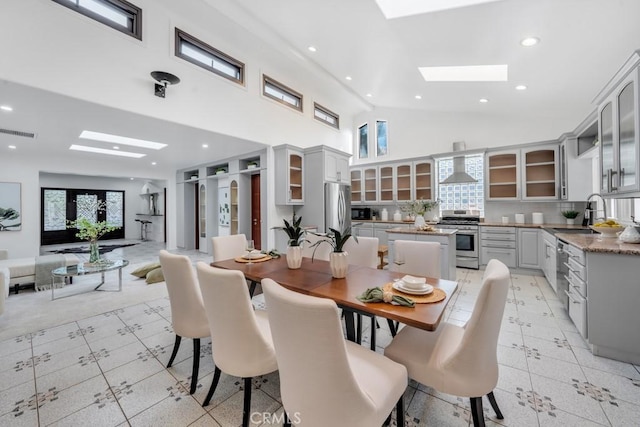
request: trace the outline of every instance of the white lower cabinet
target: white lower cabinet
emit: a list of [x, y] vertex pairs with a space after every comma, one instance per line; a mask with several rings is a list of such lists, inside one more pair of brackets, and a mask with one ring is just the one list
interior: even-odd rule
[[518, 228], [517, 231], [518, 267], [522, 268], [541, 269], [540, 262], [539, 235], [540, 230], [536, 228]]
[[508, 267], [517, 268], [516, 238], [516, 231], [515, 227], [502, 227], [482, 226], [480, 229], [480, 260], [481, 264], [486, 265], [492, 259], [498, 259]]
[[556, 294], [557, 294], [557, 270], [556, 247], [557, 244], [555, 236], [545, 231], [540, 231], [540, 243], [542, 251], [540, 262], [541, 262], [541, 268], [546, 279]]

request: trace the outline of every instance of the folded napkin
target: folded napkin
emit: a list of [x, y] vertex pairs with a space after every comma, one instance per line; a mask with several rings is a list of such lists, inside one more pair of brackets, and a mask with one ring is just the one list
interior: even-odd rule
[[388, 303], [394, 302], [400, 305], [410, 307], [415, 307], [415, 302], [409, 298], [403, 297], [404, 296], [395, 295], [391, 292], [384, 292], [380, 287], [376, 287], [367, 289], [363, 294], [357, 297], [358, 300], [365, 303], [382, 302], [382, 301]]

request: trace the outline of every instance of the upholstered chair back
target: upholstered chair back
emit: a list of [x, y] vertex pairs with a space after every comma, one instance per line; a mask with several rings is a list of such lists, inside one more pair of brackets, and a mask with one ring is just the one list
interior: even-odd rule
[[[302, 248], [302, 256], [315, 259], [329, 261], [329, 254], [332, 250], [330, 244], [326, 243], [322, 243], [315, 247], [311, 246], [324, 238], [310, 233], [307, 233], [305, 239], [308, 241], [303, 243]], [[315, 255], [313, 254], [315, 249]]]
[[404, 256], [404, 264], [400, 265], [394, 263], [395, 259], [389, 260], [389, 270], [417, 276], [421, 276], [439, 278], [441, 277], [441, 253], [440, 244], [436, 242], [408, 241], [397, 240], [394, 242], [394, 259], [400, 254]]
[[245, 254], [247, 241], [245, 234], [238, 234], [234, 235], [212, 237], [212, 244], [213, 260], [214, 262], [234, 258]]
[[378, 254], [379, 239], [372, 237], [358, 237], [358, 242], [352, 237], [344, 244], [344, 249], [349, 255], [349, 264], [358, 265], [373, 268], [377, 268], [378, 260]]

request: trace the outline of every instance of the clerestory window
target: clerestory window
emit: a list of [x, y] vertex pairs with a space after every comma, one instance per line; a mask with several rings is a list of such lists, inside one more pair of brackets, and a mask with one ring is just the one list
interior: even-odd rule
[[138, 39], [142, 40], [142, 9], [124, 0], [52, 0], [55, 2], [78, 12], [79, 13], [113, 28]]

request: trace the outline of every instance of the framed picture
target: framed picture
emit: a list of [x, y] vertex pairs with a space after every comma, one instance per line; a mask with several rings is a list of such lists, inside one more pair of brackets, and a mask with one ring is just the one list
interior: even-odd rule
[[368, 125], [369, 124], [365, 123], [358, 128], [358, 148], [359, 158], [363, 159], [364, 158], [368, 158]]
[[219, 208], [218, 217], [220, 226], [230, 226], [230, 206], [229, 187], [218, 188], [218, 196]]
[[387, 121], [377, 120], [376, 123], [376, 157], [388, 155], [388, 134]]
[[21, 230], [21, 224], [22, 220], [21, 215], [21, 183], [16, 183], [0, 182], [0, 231], [17, 231]]

